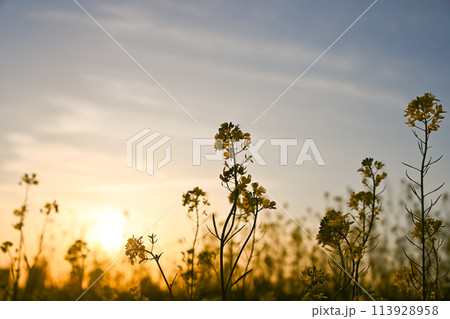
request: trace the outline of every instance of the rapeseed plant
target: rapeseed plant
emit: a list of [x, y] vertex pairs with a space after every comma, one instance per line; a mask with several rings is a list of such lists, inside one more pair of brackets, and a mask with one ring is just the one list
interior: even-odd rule
[[[262, 209], [275, 209], [276, 203], [265, 197], [266, 189], [257, 183], [252, 181], [252, 176], [247, 173], [247, 166], [251, 161], [251, 155], [245, 154], [251, 143], [250, 133], [243, 133], [239, 126], [232, 123], [224, 122], [220, 127], [215, 137], [215, 149], [223, 152], [225, 160], [222, 174], [219, 175], [222, 185], [229, 191], [229, 201], [232, 205], [220, 231], [216, 221], [215, 214], [212, 215], [213, 229], [209, 231], [219, 242], [219, 254], [220, 280], [222, 299], [226, 300], [232, 287], [249, 274], [253, 269], [248, 270], [242, 274], [236, 279], [234, 275], [243, 252], [256, 230], [258, 214]], [[225, 266], [224, 253], [227, 244], [250, 223], [251, 227], [240, 246], [236, 256], [230, 256], [230, 270], [226, 273]], [[235, 230], [235, 225], [243, 219], [244, 225]], [[242, 161], [238, 163], [238, 155], [243, 153], [244, 157]], [[248, 221], [251, 217], [253, 221]]]
[[155, 233], [151, 235], [147, 235], [150, 243], [150, 250], [147, 249], [143, 242], [142, 237], [136, 238], [133, 236], [127, 240], [125, 247], [125, 253], [129, 260], [132, 265], [139, 260], [139, 263], [141, 263], [154, 260], [158, 267], [159, 272], [162, 276], [170, 295], [173, 300], [174, 298], [172, 288], [175, 281], [178, 273], [174, 277], [170, 284], [167, 279], [160, 263], [160, 259], [163, 253], [159, 253], [154, 252], [154, 247], [157, 241]]
[[[196, 187], [183, 194], [183, 200], [182, 205], [188, 207], [188, 216], [195, 222], [194, 236], [191, 247], [184, 253], [183, 251], [183, 261], [185, 262], [187, 269], [181, 273], [181, 276], [184, 280], [188, 289], [189, 300], [193, 300], [196, 298], [195, 293], [195, 287], [197, 278], [196, 269], [196, 248], [198, 244], [199, 238], [200, 227], [203, 222], [202, 217], [207, 216], [205, 208], [210, 205], [206, 197], [206, 193], [199, 187]], [[191, 215], [195, 215], [192, 218]]]
[[445, 113], [439, 100], [432, 93], [426, 93], [422, 96], [418, 97], [410, 102], [405, 110], [404, 116], [408, 118], [406, 124], [414, 129], [412, 131], [417, 140], [419, 151], [421, 155], [420, 166], [414, 166], [406, 163], [402, 163], [414, 172], [419, 176], [413, 177], [406, 170], [406, 176], [410, 183], [410, 190], [416, 199], [419, 205], [419, 209], [414, 209], [404, 205], [413, 225], [413, 230], [411, 233], [411, 238], [406, 237], [410, 243], [420, 252], [420, 257], [417, 261], [412, 255], [405, 252], [410, 264], [411, 272], [410, 280], [415, 289], [421, 296], [423, 300], [433, 300], [439, 298], [440, 282], [440, 263], [439, 250], [444, 241], [438, 236], [443, 226], [443, 222], [430, 216], [433, 208], [438, 202], [442, 195], [438, 195], [435, 199], [429, 197], [437, 192], [443, 187], [444, 183], [437, 187], [431, 190], [426, 190], [425, 178], [430, 168], [442, 158], [441, 156], [434, 160], [429, 154], [431, 134], [439, 129]]
[[[356, 215], [339, 211], [332, 209], [328, 210], [320, 223], [319, 231], [316, 237], [319, 243], [323, 246], [328, 246], [332, 252], [336, 255], [339, 262], [338, 268], [332, 267], [333, 271], [338, 274], [340, 288], [335, 297], [342, 293], [344, 297], [351, 296], [351, 300], [361, 299], [362, 293], [359, 282], [361, 278], [366, 275], [369, 269], [368, 265], [361, 269], [361, 263], [364, 256], [368, 249], [369, 243], [377, 237], [372, 234], [375, 223], [381, 210], [380, 196], [383, 190], [379, 190], [382, 182], [387, 176], [386, 172], [382, 171], [384, 164], [371, 158], [367, 158], [362, 161], [361, 166], [358, 171], [362, 176], [362, 183], [365, 190], [352, 193], [348, 202], [348, 206]], [[351, 287], [351, 294], [349, 291]]]
[[25, 233], [24, 229], [27, 213], [29, 213], [28, 206], [28, 199], [31, 187], [39, 184], [36, 173], [22, 175], [19, 185], [25, 185], [25, 193], [23, 203], [20, 208], [14, 210], [13, 213], [19, 219], [17, 223], [13, 224], [13, 228], [19, 232], [19, 241], [17, 246], [13, 249], [14, 245], [12, 241], [5, 241], [0, 247], [3, 253], [8, 255], [10, 267], [10, 275], [12, 286], [6, 291], [11, 300], [19, 300], [19, 283], [22, 276], [22, 272], [25, 267], [27, 274], [25, 288], [22, 299], [26, 299], [32, 290], [31, 277], [39, 262], [42, 253], [47, 224], [49, 223], [50, 213], [59, 213], [59, 204], [55, 201], [46, 203], [40, 212], [45, 215], [43, 226], [38, 239], [38, 250], [32, 259], [25, 248]]

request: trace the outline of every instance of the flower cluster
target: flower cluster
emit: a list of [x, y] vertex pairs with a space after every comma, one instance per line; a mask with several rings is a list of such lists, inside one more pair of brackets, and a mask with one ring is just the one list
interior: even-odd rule
[[344, 215], [341, 211], [337, 211], [333, 209], [327, 211], [325, 215], [322, 219], [320, 225], [319, 231], [316, 237], [318, 241], [318, 243], [324, 246], [329, 246], [333, 248], [339, 248], [341, 241], [345, 239], [349, 233], [351, 222], [347, 220], [348, 214]]
[[[377, 161], [372, 158], [366, 158], [362, 161], [360, 169], [356, 170], [363, 175], [362, 184], [369, 188], [378, 187], [381, 183], [387, 176], [387, 172], [380, 172], [383, 167], [385, 166], [384, 163]], [[370, 181], [372, 181], [372, 185], [370, 185]]]
[[316, 268], [316, 266], [307, 266], [302, 270], [300, 278], [306, 285], [306, 293], [302, 300], [310, 300], [315, 301], [324, 300], [328, 299], [326, 295], [320, 291], [324, 284], [329, 281], [328, 275], [321, 270]]
[[424, 95], [413, 100], [409, 103], [405, 111], [404, 117], [408, 117], [407, 125], [411, 127], [416, 127], [416, 121], [420, 122], [426, 125], [427, 132], [429, 133], [432, 131], [437, 131], [440, 126], [439, 124], [445, 117], [442, 115], [447, 112], [445, 112], [442, 105], [436, 102], [440, 102], [433, 94], [429, 93], [425, 93]]
[[392, 282], [393, 286], [397, 288], [400, 291], [409, 293], [411, 290], [410, 279], [412, 275], [411, 269], [404, 267], [402, 267], [398, 269], [392, 274]]
[[251, 190], [247, 190], [245, 187], [242, 191], [242, 200], [238, 203], [238, 207], [242, 209], [247, 214], [251, 213], [255, 214], [258, 211], [262, 209], [276, 209], [276, 203], [265, 197], [266, 190], [264, 187], [260, 186], [258, 182], [252, 182], [251, 185]]
[[125, 247], [125, 253], [126, 255], [129, 259], [132, 265], [136, 262], [136, 261], [139, 257], [139, 263], [143, 262], [147, 259], [145, 250], [146, 248], [144, 244], [143, 243], [142, 236], [139, 238], [135, 238], [134, 235], [132, 237], [128, 239], [126, 244]]
[[49, 215], [53, 210], [55, 213], [59, 213], [59, 206], [57, 202], [55, 201], [51, 202], [47, 202], [41, 210], [40, 208], [40, 212], [46, 215]]
[[323, 284], [329, 281], [328, 275], [321, 270], [322, 269], [317, 269], [316, 266], [307, 266], [302, 270], [301, 275], [301, 279], [306, 282], [308, 286], [315, 286], [319, 284]]
[[21, 218], [24, 217], [25, 213], [27, 212], [27, 208], [26, 205], [22, 205], [19, 209], [14, 209], [13, 212], [14, 215]]
[[[136, 239], [133, 234], [133, 236], [127, 240], [125, 247], [125, 254], [129, 259], [132, 265], [139, 259], [139, 263], [154, 260], [158, 262], [162, 254], [163, 253], [157, 254], [153, 252], [154, 246], [158, 240], [156, 238], [156, 234], [151, 234], [153, 235], [148, 235], [150, 244], [151, 246], [149, 251], [143, 243], [142, 236]], [[147, 256], [150, 255], [150, 258]]]
[[224, 150], [224, 156], [227, 160], [232, 157], [236, 154], [235, 149], [235, 144], [242, 141], [242, 149], [247, 149], [250, 144], [250, 133], [243, 133], [239, 126], [240, 125], [235, 125], [231, 122], [224, 122], [220, 127], [218, 132], [215, 136], [215, 146], [216, 150]]
[[23, 183], [27, 185], [38, 185], [39, 183], [39, 181], [37, 179], [37, 175], [34, 173], [30, 174], [30, 176], [28, 173], [24, 174], [20, 182], [19, 181], [19, 185], [22, 185]]
[[66, 254], [65, 259], [66, 260], [72, 265], [72, 272], [74, 273], [78, 273], [82, 271], [84, 271], [84, 262], [88, 255], [89, 251], [88, 246], [87, 248], [87, 243], [81, 240], [76, 240], [69, 248]]
[[[352, 193], [349, 200], [348, 205], [352, 210], [358, 211], [358, 216], [361, 220], [365, 218], [367, 211], [370, 207], [370, 206], [373, 202], [374, 197], [372, 192], [361, 191], [357, 193]], [[375, 212], [377, 213], [380, 211], [378, 210]]]
[[9, 247], [11, 247], [14, 245], [9, 241], [7, 241], [3, 243], [0, 247], [0, 249], [1, 249], [3, 253], [7, 253], [9, 249]]
[[[230, 183], [235, 183], [237, 178], [239, 183], [234, 186], [238, 187], [240, 183], [240, 185], [241, 189], [245, 188], [251, 181], [251, 175], [246, 175], [246, 169], [244, 165], [236, 164], [232, 166], [228, 165], [228, 163], [225, 163], [225, 165], [223, 169], [223, 173], [219, 175], [220, 180], [222, 181], [222, 185], [227, 185]], [[240, 178], [239, 179], [236, 177], [240, 176]]]
[[[443, 226], [443, 222], [440, 220], [438, 220], [428, 217], [424, 220], [424, 224], [422, 219], [417, 220], [414, 224], [414, 229], [412, 233], [412, 237], [421, 240], [423, 236], [431, 241], [433, 245], [437, 237], [435, 235], [438, 233]], [[424, 236], [422, 233], [422, 228], [424, 228]]]
[[182, 205], [184, 206], [188, 206], [188, 212], [190, 213], [199, 208], [200, 204], [200, 201], [204, 206], [208, 206], [210, 205], [209, 201], [205, 198], [206, 194], [201, 188], [197, 187], [195, 187], [195, 188], [183, 194], [182, 199]]
[[360, 261], [362, 258], [367, 247], [367, 245], [363, 244], [357, 240], [361, 237], [359, 232], [351, 242], [348, 242], [346, 246], [344, 246], [344, 251], [346, 255], [347, 256], [356, 262]]

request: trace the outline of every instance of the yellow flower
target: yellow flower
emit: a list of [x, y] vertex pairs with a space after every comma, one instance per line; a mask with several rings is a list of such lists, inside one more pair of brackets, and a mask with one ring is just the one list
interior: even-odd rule
[[234, 154], [234, 144], [238, 142], [243, 141], [243, 148], [248, 148], [250, 141], [250, 133], [243, 133], [239, 126], [240, 125], [235, 125], [231, 122], [224, 122], [220, 127], [218, 132], [215, 136], [215, 146], [216, 150], [225, 150], [224, 155], [227, 160]]
[[442, 114], [446, 113], [441, 105], [436, 102], [440, 102], [433, 94], [429, 93], [425, 93], [424, 95], [413, 100], [409, 103], [405, 111], [404, 117], [408, 117], [406, 124], [411, 127], [416, 127], [416, 122], [420, 122], [424, 124], [427, 131], [429, 133], [433, 131], [436, 131], [440, 128], [439, 123], [445, 118]]
[[410, 269], [406, 267], [401, 267], [392, 274], [392, 282], [393, 286], [398, 288], [401, 292], [407, 292], [407, 293], [411, 290], [410, 281], [412, 274]]
[[338, 247], [341, 241], [345, 239], [349, 232], [351, 222], [346, 219], [348, 215], [344, 215], [342, 212], [333, 210], [328, 210], [325, 215], [320, 222], [320, 226], [319, 231], [316, 237], [318, 241], [318, 243], [324, 246], [328, 245], [333, 248]]
[[[424, 229], [424, 238], [426, 239], [430, 239], [432, 243], [433, 245], [437, 237], [435, 235], [438, 233], [443, 226], [443, 222], [440, 220], [436, 220], [429, 217], [428, 216], [425, 220]], [[422, 229], [423, 221], [420, 219], [415, 222], [414, 227], [412, 234], [412, 237], [421, 240], [422, 236]]]
[[132, 265], [135, 264], [133, 263], [137, 260], [138, 256], [141, 262], [146, 260], [145, 247], [143, 244], [142, 237], [138, 238], [138, 239], [134, 237], [134, 234], [132, 237], [128, 239], [126, 244], [125, 247], [125, 253], [126, 255], [129, 259]]

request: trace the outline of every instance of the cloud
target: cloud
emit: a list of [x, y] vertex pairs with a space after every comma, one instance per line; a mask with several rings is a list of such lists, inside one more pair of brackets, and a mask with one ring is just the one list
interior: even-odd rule
[[151, 79], [138, 81], [138, 80], [118, 78], [113, 78], [97, 73], [88, 73], [83, 75], [82, 74], [82, 79], [88, 83], [91, 86], [95, 87], [98, 93], [109, 99], [125, 103], [130, 107], [136, 107], [143, 106], [147, 108], [150, 108], [156, 111], [161, 111], [167, 107], [167, 100], [160, 97], [165, 94], [157, 88], [152, 88], [153, 84]]
[[49, 22], [60, 22], [69, 23], [77, 25], [87, 25], [91, 22], [86, 19], [87, 17], [82, 14], [61, 10], [53, 9], [38, 9], [36, 10], [27, 12], [27, 16], [32, 19]]
[[107, 113], [97, 104], [89, 100], [71, 97], [62, 94], [58, 95], [44, 97], [42, 103], [51, 109], [55, 110], [55, 113], [43, 124], [38, 124], [35, 128], [41, 132], [59, 134], [69, 134], [88, 133], [99, 132], [101, 129], [102, 123]]
[[73, 182], [82, 180], [89, 176], [97, 178], [100, 173], [111, 170], [116, 162], [122, 159], [114, 155], [106, 153], [101, 150], [96, 151], [89, 148], [84, 148], [77, 145], [72, 145], [68, 143], [42, 139], [38, 135], [23, 133], [12, 132], [6, 134], [6, 139], [10, 146], [9, 148], [10, 158], [3, 163], [3, 169], [21, 174], [25, 167], [40, 172], [50, 173], [54, 178]]

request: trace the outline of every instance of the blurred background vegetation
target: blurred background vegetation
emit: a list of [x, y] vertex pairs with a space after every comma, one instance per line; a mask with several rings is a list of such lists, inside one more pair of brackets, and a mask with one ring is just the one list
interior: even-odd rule
[[[21, 254], [22, 263], [16, 292], [14, 286], [16, 268], [0, 268], [0, 300], [75, 300], [88, 288], [80, 300], [170, 300], [170, 296], [156, 265], [148, 262], [132, 266], [124, 255], [109, 269], [115, 259], [102, 258], [81, 238], [65, 249], [65, 265], [54, 265], [50, 268], [55, 259], [53, 247], [59, 245], [53, 230], [43, 229], [42, 234], [42, 253], [38, 251], [36, 255], [29, 256], [25, 248]], [[247, 263], [251, 255], [251, 272], [233, 288], [229, 299], [242, 300], [339, 300], [344, 296], [336, 296], [339, 289], [339, 279], [330, 268], [331, 260], [316, 243], [315, 234], [311, 229], [306, 228], [312, 239], [296, 224], [309, 225], [313, 220], [318, 225], [324, 213], [310, 209], [304, 213], [302, 218], [294, 221], [280, 209], [262, 214], [255, 237], [245, 251], [245, 255], [239, 264], [240, 271], [249, 267]], [[383, 210], [373, 232], [378, 235], [376, 247], [367, 253], [368, 274], [360, 280], [362, 286], [377, 300], [417, 300], [421, 298], [413, 287], [409, 278], [410, 266], [404, 251], [410, 249], [406, 236], [413, 231], [406, 221], [405, 204], [414, 206], [407, 182], [402, 180], [403, 195], [395, 200], [387, 190], [382, 196]], [[206, 225], [210, 226], [208, 204], [201, 208], [202, 215], [196, 243], [194, 274], [191, 269], [192, 242], [180, 240], [178, 256], [161, 256], [161, 263], [170, 278], [177, 276], [173, 286], [174, 300], [221, 300], [218, 267], [218, 249], [214, 237], [208, 232]], [[450, 300], [450, 283], [449, 266], [450, 257], [449, 226], [448, 221], [439, 237], [445, 239], [441, 251], [441, 277], [439, 294], [436, 299]], [[17, 240], [2, 246], [2, 261], [14, 262], [22, 235], [24, 247], [27, 241], [37, 241], [28, 237], [25, 228]], [[324, 201], [329, 209], [348, 211], [347, 198], [324, 193]], [[225, 252], [225, 266], [237, 251], [237, 244], [245, 234], [237, 234]], [[435, 214], [439, 217], [448, 216], [450, 210], [448, 194], [444, 194]], [[41, 217], [56, 216], [57, 203], [44, 204]], [[28, 188], [38, 178], [27, 175], [22, 181]], [[59, 267], [68, 271], [55, 275], [49, 270]], [[162, 234], [156, 248], [161, 245], [169, 234]], [[289, 211], [288, 204], [283, 204], [283, 209]], [[192, 240], [196, 228], [193, 221]], [[20, 213], [16, 210], [15, 215], [21, 220]], [[404, 216], [404, 220], [400, 220], [395, 216]], [[192, 274], [195, 283], [192, 288]], [[348, 189], [349, 197], [353, 190]]]

